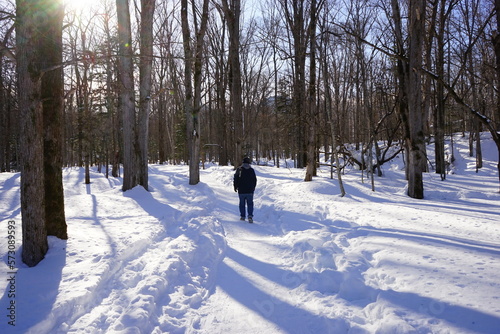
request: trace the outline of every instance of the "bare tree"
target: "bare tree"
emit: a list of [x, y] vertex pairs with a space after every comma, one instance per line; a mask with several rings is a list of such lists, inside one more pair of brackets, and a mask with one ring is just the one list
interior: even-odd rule
[[[67, 237], [65, 229], [61, 228], [64, 221], [64, 202], [59, 187], [62, 187], [60, 170], [60, 160], [56, 157], [61, 154], [59, 147], [58, 131], [57, 127], [45, 129], [50, 133], [44, 138], [44, 116], [57, 120], [61, 117], [62, 95], [61, 55], [62, 7], [61, 1], [49, 3], [45, 0], [17, 0], [17, 67], [19, 91], [19, 102], [21, 129], [21, 205], [23, 236], [22, 260], [30, 267], [37, 265], [45, 256], [48, 249], [46, 216], [53, 209], [58, 217], [57, 224], [50, 227], [58, 236]], [[46, 181], [56, 181], [58, 197], [47, 198], [45, 185]], [[53, 85], [50, 89], [46, 87], [42, 88], [42, 84]], [[54, 108], [55, 111], [48, 111], [48, 107]], [[44, 162], [44, 153], [49, 155]], [[48, 141], [45, 151], [44, 140]], [[48, 99], [44, 104], [42, 96]], [[47, 208], [47, 201], [52, 203]], [[51, 168], [45, 168], [46, 164]]]
[[229, 53], [228, 57], [229, 65], [230, 103], [234, 122], [234, 142], [235, 148], [232, 162], [235, 168], [243, 157], [242, 150], [242, 145], [244, 140], [243, 119], [242, 86], [240, 59], [240, 27], [241, 5], [240, 0], [230, 0], [229, 4], [227, 0], [221, 0], [229, 34]]
[[421, 76], [421, 72], [423, 48], [423, 40], [425, 28], [426, 0], [410, 0], [409, 7], [409, 60], [408, 83], [408, 106], [409, 140], [408, 145], [409, 149], [408, 164], [408, 196], [419, 199], [424, 198], [423, 174], [426, 170], [425, 136], [424, 131], [423, 106]]
[[201, 107], [201, 94], [203, 55], [204, 39], [208, 23], [208, 17], [209, 0], [204, 0], [200, 19], [194, 1], [192, 3], [192, 12], [194, 24], [194, 51], [192, 47], [192, 41], [191, 30], [189, 25], [188, 4], [188, 0], [181, 0], [181, 18], [183, 41], [185, 69], [184, 67], [185, 97], [185, 102], [184, 106], [187, 119], [187, 135], [189, 155], [189, 184], [192, 185], [198, 184], [200, 180], [199, 164], [200, 160], [200, 130], [199, 115]]
[[[11, 51], [6, 48], [13, 35], [15, 24], [13, 23], [6, 29], [0, 48], [3, 51], [0, 55], [0, 172], [9, 171], [11, 170], [12, 146], [13, 138], [17, 132], [13, 130], [15, 123], [11, 120], [13, 119], [12, 106], [14, 104], [12, 100], [12, 84], [8, 72], [12, 73], [13, 71], [7, 65], [10, 61], [15, 61], [15, 57], [9, 52]], [[10, 75], [11, 78], [15, 76]]]
[[78, 131], [78, 141], [79, 145], [78, 149], [79, 165], [83, 164], [85, 172], [85, 184], [90, 184], [91, 146], [92, 133], [91, 118], [91, 98], [89, 74], [90, 70], [90, 61], [85, 56], [89, 54], [87, 35], [91, 35], [89, 31], [90, 24], [79, 20], [78, 28], [72, 41], [73, 46], [72, 51], [75, 60], [78, 59], [77, 48], [78, 39], [80, 43], [82, 57], [81, 61], [75, 61], [73, 67], [76, 78], [76, 95]]
[[[494, 33], [492, 40], [493, 45], [496, 58], [496, 72], [497, 80], [500, 81], [500, 0], [495, 0], [494, 5], [496, 16], [496, 30]], [[500, 93], [497, 92], [497, 103], [495, 112], [497, 125], [496, 127], [500, 129]], [[500, 162], [498, 168], [500, 172]]]
[[[342, 178], [342, 175], [339, 156], [339, 151], [338, 132], [339, 122], [337, 118], [339, 114], [340, 94], [339, 82], [333, 82], [332, 77], [331, 68], [336, 69], [337, 67], [337, 62], [334, 56], [330, 57], [329, 58], [328, 49], [337, 43], [331, 41], [332, 35], [328, 30], [326, 22], [329, 20], [327, 18], [328, 12], [320, 23], [321, 41], [321, 63], [320, 65], [323, 73], [323, 77], [325, 93], [325, 111], [330, 128], [332, 150], [331, 173], [333, 179], [333, 169], [335, 164], [337, 178], [341, 197], [344, 197], [346, 193]], [[334, 93], [338, 97], [334, 98]]]
[[306, 148], [306, 136], [307, 130], [304, 110], [306, 105], [305, 95], [306, 75], [307, 41], [308, 41], [307, 12], [309, 10], [308, 1], [294, 0], [279, 0], [280, 5], [284, 13], [284, 17], [291, 33], [293, 41], [293, 67], [294, 71], [292, 104], [296, 118], [295, 126], [297, 157], [297, 162], [296, 167], [301, 168], [305, 167], [307, 159]]
[[151, 108], [152, 65], [153, 57], [153, 17], [155, 9], [155, 0], [141, 0], [140, 47], [140, 59], [139, 66], [140, 86], [139, 109], [137, 129], [138, 151], [138, 184], [143, 186], [148, 191], [148, 152], [149, 116]]
[[[120, 123], [117, 119], [116, 105], [115, 102], [117, 93], [115, 87], [116, 87], [114, 74], [116, 66], [112, 58], [113, 48], [110, 20], [110, 14], [105, 14], [103, 22], [103, 28], [105, 36], [104, 49], [105, 60], [106, 86], [105, 90], [106, 94], [105, 102], [108, 115], [109, 118], [107, 124], [108, 128], [111, 132], [111, 143], [109, 143], [112, 149], [107, 148], [107, 155], [112, 165], [111, 175], [114, 177], [119, 177], [120, 162], [119, 133], [119, 128], [118, 124]], [[111, 4], [106, 3], [105, 13], [109, 13], [110, 11]]]
[[116, 0], [118, 28], [119, 52], [119, 107], [121, 111], [123, 123], [123, 163], [124, 167], [123, 182], [123, 191], [131, 189], [137, 185], [137, 175], [135, 147], [135, 124], [136, 120], [135, 113], [135, 100], [133, 70], [133, 54], [129, 5], [129, 0]]
[[[445, 97], [443, 84], [439, 80], [436, 84], [436, 105], [434, 113], [434, 125], [435, 145], [436, 167], [436, 173], [440, 174], [442, 179], [444, 179], [446, 174], [446, 167], [444, 141], [445, 113]], [[445, 69], [445, 37], [447, 18], [449, 16], [452, 6], [451, 2], [447, 10], [446, 0], [442, 0], [434, 4], [439, 19], [438, 21], [439, 25], [436, 36], [437, 43], [436, 58], [436, 72], [440, 77], [444, 77]], [[437, 10], [438, 4], [439, 6], [439, 10]], [[431, 54], [430, 50], [427, 51]]]
[[[226, 47], [228, 26], [226, 23], [227, 19], [223, 8], [219, 3], [216, 7], [218, 16], [212, 15], [213, 19], [209, 20], [209, 25], [207, 33], [207, 65], [207, 79], [213, 83], [209, 92], [209, 98], [211, 102], [208, 125], [208, 143], [215, 143], [219, 145], [219, 149], [218, 160], [221, 165], [227, 165], [234, 160], [235, 156], [234, 152], [235, 148], [232, 129], [234, 120], [231, 114], [229, 106], [227, 102], [227, 90], [229, 78], [227, 55], [227, 45]], [[217, 124], [214, 127], [211, 123]]]
[[[394, 34], [396, 61], [396, 69], [395, 74], [397, 87], [396, 88], [397, 95], [396, 97], [397, 109], [402, 121], [403, 129], [404, 147], [407, 157], [409, 149], [407, 137], [408, 139], [410, 135], [408, 116], [407, 80], [408, 72], [407, 56], [403, 33], [403, 25], [401, 11], [399, 2], [396, 0], [391, 0], [391, 8], [392, 10], [391, 15], [394, 26]], [[408, 180], [408, 164], [406, 164], [406, 177]]]
[[308, 125], [308, 130], [309, 136], [307, 140], [307, 167], [304, 181], [312, 181], [313, 176], [316, 176], [316, 148], [317, 114], [316, 95], [317, 91], [316, 72], [316, 45], [317, 41], [316, 36], [317, 21], [318, 13], [322, 6], [323, 1], [320, 0], [319, 5], [316, 0], [311, 0], [310, 9], [310, 21], [307, 33], [309, 35], [308, 39], [310, 44], [309, 51], [310, 66], [309, 67], [309, 85], [307, 95], [306, 109], [307, 113], [306, 122]]
[[64, 11], [62, 1], [44, 0], [42, 5], [47, 8], [46, 19], [39, 29], [41, 65], [43, 71], [41, 79], [41, 94], [43, 113], [44, 141], [44, 173], [45, 195], [45, 220], [48, 235], [52, 235], [62, 239], [68, 239], [64, 205], [64, 195], [62, 177], [62, 168], [63, 164], [62, 153], [63, 131], [63, 91], [64, 93], [62, 58], [62, 31]]

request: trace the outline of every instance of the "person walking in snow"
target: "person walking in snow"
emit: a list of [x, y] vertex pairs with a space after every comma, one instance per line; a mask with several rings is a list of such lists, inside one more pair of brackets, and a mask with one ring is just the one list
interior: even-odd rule
[[246, 216], [246, 206], [248, 213], [248, 219], [250, 223], [253, 223], [253, 210], [254, 208], [253, 197], [257, 182], [256, 175], [254, 169], [250, 166], [251, 161], [247, 156], [243, 161], [242, 165], [237, 169], [234, 175], [234, 179], [233, 184], [235, 192], [238, 192], [239, 196], [239, 200], [240, 220], [245, 220]]

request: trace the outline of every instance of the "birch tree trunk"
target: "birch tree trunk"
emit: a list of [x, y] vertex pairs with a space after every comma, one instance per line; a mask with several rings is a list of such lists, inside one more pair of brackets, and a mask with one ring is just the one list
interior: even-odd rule
[[125, 191], [131, 189], [137, 185], [137, 176], [135, 146], [136, 141], [135, 130], [135, 121], [136, 123], [133, 71], [133, 63], [132, 58], [133, 54], [131, 32], [131, 28], [129, 6], [129, 0], [116, 0], [118, 28], [119, 50], [118, 64], [119, 72], [119, 107], [121, 111], [123, 122], [123, 163], [124, 169], [122, 190]]

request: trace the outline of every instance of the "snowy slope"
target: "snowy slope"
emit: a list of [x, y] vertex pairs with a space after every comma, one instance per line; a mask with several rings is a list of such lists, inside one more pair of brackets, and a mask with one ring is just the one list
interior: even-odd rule
[[[500, 323], [500, 199], [494, 144], [484, 141], [485, 167], [476, 174], [464, 140], [455, 144], [456, 163], [444, 182], [434, 173], [425, 174], [425, 200], [414, 200], [406, 196], [406, 183], [399, 159], [384, 167], [384, 177], [375, 179], [376, 192], [372, 192], [368, 182], [362, 183], [359, 171], [349, 170], [344, 177], [347, 195], [341, 199], [336, 180], [330, 180], [326, 169], [311, 183], [302, 182], [304, 171], [284, 168], [257, 167], [256, 224], [238, 221], [237, 197], [232, 188], [232, 168], [213, 166], [202, 171], [201, 184], [189, 187], [186, 166], [150, 165], [150, 193], [138, 187], [123, 194], [119, 179], [108, 179], [96, 172], [92, 172], [92, 185], [83, 185], [83, 170], [76, 168], [64, 169], [66, 210], [70, 239], [66, 241], [50, 238], [50, 249], [45, 260], [33, 269], [20, 264], [21, 222], [19, 204], [19, 174], [0, 174], [0, 278], [1, 300], [0, 333], [406, 333], [499, 333]], [[16, 222], [16, 251], [15, 286], [8, 280], [8, 221]], [[15, 300], [15, 327], [8, 324], [9, 304]]]

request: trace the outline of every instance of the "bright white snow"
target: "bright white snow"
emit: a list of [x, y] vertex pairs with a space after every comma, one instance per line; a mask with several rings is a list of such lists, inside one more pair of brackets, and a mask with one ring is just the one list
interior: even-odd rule
[[[29, 269], [21, 263], [21, 222], [19, 202], [19, 174], [0, 173], [0, 288], [3, 293], [0, 302], [0, 333], [380, 333], [500, 333], [500, 198], [496, 165], [498, 156], [492, 141], [484, 140], [484, 167], [476, 175], [473, 157], [468, 157], [467, 139], [456, 137], [454, 171], [443, 181], [434, 173], [425, 174], [425, 200], [407, 198], [401, 157], [384, 166], [384, 176], [375, 180], [376, 192], [371, 191], [369, 182], [362, 183], [360, 171], [347, 170], [344, 179], [347, 195], [341, 199], [336, 180], [329, 179], [329, 171], [323, 169], [313, 182], [303, 183], [304, 170], [257, 166], [258, 184], [256, 198], [255, 224], [238, 221], [237, 197], [232, 188], [232, 168], [212, 166], [202, 171], [200, 185], [188, 186], [187, 166], [150, 165], [150, 193], [139, 187], [123, 194], [120, 179], [108, 179], [94, 170], [91, 185], [84, 185], [83, 170], [76, 168], [64, 169], [64, 179], [69, 240], [63, 241], [50, 237], [50, 252], [38, 266]], [[15, 282], [6, 280], [13, 275], [8, 267], [8, 221], [15, 221], [16, 255]], [[15, 327], [9, 325], [9, 306], [15, 301]]]

